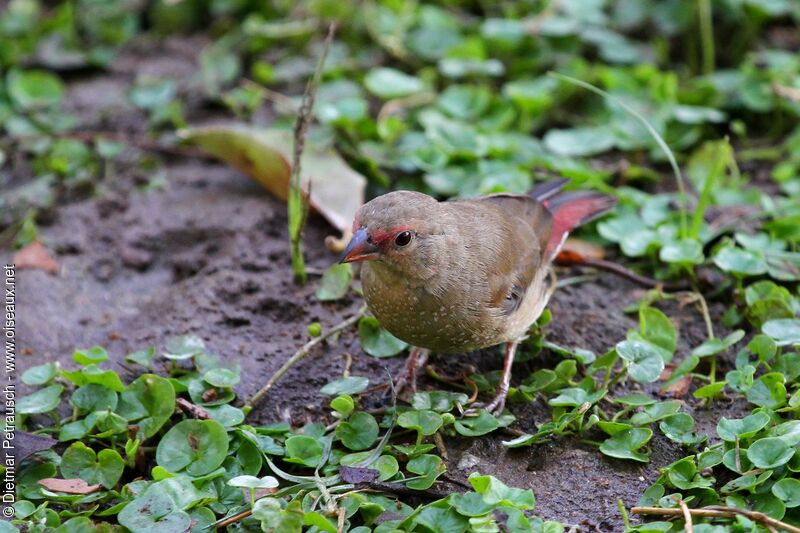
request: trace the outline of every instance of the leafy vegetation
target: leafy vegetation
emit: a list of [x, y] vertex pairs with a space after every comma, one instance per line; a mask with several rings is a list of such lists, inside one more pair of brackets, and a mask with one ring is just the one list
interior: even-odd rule
[[[800, 6], [789, 0], [594, 0], [452, 3], [371, 1], [361, 4], [330, 1], [255, 3], [237, 0], [202, 2], [157, 1], [136, 9], [120, 1], [77, 0], [49, 5], [33, 0], [12, 0], [0, 21], [0, 123], [6, 136], [0, 140], [0, 226], [7, 241], [19, 248], [37, 239], [37, 225], [62, 202], [107, 192], [129, 148], [140, 148], [132, 164], [148, 177], [140, 188], [158, 187], [161, 173], [150, 151], [182, 150], [176, 139], [185, 139], [258, 179], [272, 194], [299, 202], [297, 183], [290, 194], [291, 134], [300, 105], [299, 90], [322, 64], [303, 169], [334, 174], [332, 192], [311, 187], [309, 203], [343, 232], [353, 208], [336, 198], [336, 187], [378, 193], [395, 187], [421, 190], [444, 198], [523, 191], [552, 175], [569, 176], [574, 187], [597, 189], [618, 196], [620, 206], [583, 235], [608, 246], [627, 269], [654, 282], [634, 309], [640, 325], [602, 352], [558, 345], [547, 338], [550, 313], [545, 313], [521, 349], [523, 359], [544, 355], [555, 362], [521, 377], [509, 395], [509, 409], [499, 418], [470, 405], [497, 386], [497, 371], [455, 380], [433, 374], [443, 385], [376, 408], [371, 395], [382, 384], [357, 375], [332, 376], [320, 392], [329, 399], [328, 423], [252, 425], [236, 396], [241, 370], [210, 353], [200, 338], [187, 335], [125, 357], [140, 373], [130, 381], [108, 367], [109, 354], [100, 346], [74, 352], [72, 365], [49, 363], [27, 369], [21, 381], [35, 390], [17, 402], [22, 429], [56, 438], [58, 444], [26, 461], [19, 473], [15, 525], [0, 521], [0, 530], [83, 532], [97, 523], [137, 531], [201, 531], [224, 524], [229, 531], [482, 532], [562, 531], [565, 525], [537, 518], [533, 492], [508, 486], [488, 472], [473, 472], [464, 488], [447, 476], [442, 440], [501, 434], [504, 447], [519, 448], [567, 438], [579, 439], [610, 459], [649, 464], [656, 439], [684, 451], [641, 496], [638, 511], [656, 521], [632, 525], [623, 506], [623, 519], [631, 531], [680, 531], [691, 515], [695, 530], [763, 531], [800, 524], [800, 386], [800, 177], [800, 65], [792, 32], [800, 21]], [[66, 104], [73, 70], [108, 70], [119, 53], [142, 36], [199, 30], [214, 38], [198, 54], [196, 75], [189, 88], [175, 80], [142, 75], [132, 81], [125, 98], [144, 118], [147, 137], [117, 136], [85, 129]], [[393, 357], [408, 348], [368, 315], [357, 320], [362, 351], [376, 358]], [[357, 291], [349, 265], [335, 265], [317, 283], [316, 298], [334, 303]], [[674, 302], [694, 306], [708, 334], [692, 346], [662, 309]], [[226, 110], [238, 127], [192, 127], [189, 97]], [[718, 418], [714, 431], [703, 431], [691, 405], [710, 408], [731, 401], [741, 406], [741, 416]], [[551, 418], [524, 432], [512, 412], [535, 400], [547, 405]], [[269, 102], [276, 117], [265, 132], [255, 114]], [[321, 44], [330, 21], [339, 23], [330, 51]], [[309, 337], [323, 340], [321, 324], [308, 325]], [[36, 178], [21, 179], [27, 167]]]

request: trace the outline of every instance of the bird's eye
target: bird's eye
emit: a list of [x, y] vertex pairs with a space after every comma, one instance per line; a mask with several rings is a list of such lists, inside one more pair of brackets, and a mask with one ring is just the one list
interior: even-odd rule
[[395, 244], [398, 246], [406, 246], [411, 242], [412, 238], [412, 231], [404, 231], [397, 234], [395, 238]]

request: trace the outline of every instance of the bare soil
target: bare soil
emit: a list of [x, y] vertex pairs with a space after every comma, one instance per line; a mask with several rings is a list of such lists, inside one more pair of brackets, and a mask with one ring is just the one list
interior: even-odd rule
[[[306, 326], [315, 320], [329, 328], [354, 313], [362, 303], [355, 295], [335, 304], [320, 303], [314, 296], [318, 276], [303, 288], [293, 284], [288, 253], [286, 207], [244, 176], [209, 160], [174, 156], [162, 160], [167, 178], [163, 187], [140, 191], [144, 172], [135, 163], [122, 164], [102, 195], [58, 207], [41, 237], [61, 265], [57, 276], [31, 269], [18, 272], [20, 370], [51, 360], [70, 368], [72, 349], [98, 344], [107, 348], [119, 370], [134, 374], [122, 364], [125, 354], [151, 345], [160, 346], [171, 336], [191, 333], [202, 337], [211, 351], [242, 366], [242, 382], [236, 391], [242, 399], [256, 391], [307, 338]], [[630, 507], [659, 474], [658, 469], [686, 454], [665, 438], [653, 438], [651, 463], [644, 465], [610, 459], [575, 438], [556, 440], [516, 451], [502, 447], [503, 434], [474, 439], [454, 438], [447, 440], [449, 477], [463, 482], [472, 471], [493, 474], [510, 485], [532, 488], [538, 500], [536, 515], [578, 525], [585, 531], [622, 531], [617, 498]], [[80, 76], [70, 82], [69, 108], [80, 117], [85, 128], [141, 135], [146, 130], [144, 114], [128, 105], [125, 94], [136, 72], [177, 77], [187, 102], [187, 115], [192, 123], [216, 118], [192, 90], [193, 58], [200, 43], [172, 38], [165, 44], [142, 42], [123, 54], [110, 72]], [[377, 385], [402, 366], [402, 357], [379, 360], [362, 353], [355, 331], [347, 331], [292, 368], [250, 416], [253, 423], [288, 419], [295, 424], [327, 417], [326, 400], [318, 389], [343, 371], [345, 352], [353, 356], [352, 374], [367, 376]], [[608, 273], [595, 280], [565, 287], [556, 293], [550, 306], [554, 316], [546, 338], [562, 345], [586, 348], [601, 353], [625, 337], [626, 330], [637, 327], [636, 317], [622, 311], [644, 294], [639, 288]], [[706, 337], [703, 322], [695, 308], [672, 305], [663, 308], [681, 329], [678, 360]], [[432, 361], [444, 374], [455, 375], [472, 365], [483, 371], [501, 368], [500, 350], [487, 351]], [[311, 217], [306, 233], [307, 256], [310, 266], [320, 272], [336, 259], [323, 246], [323, 237], [334, 232], [320, 219]], [[519, 429], [530, 430], [549, 419], [550, 410], [540, 399], [529, 405], [511, 404]], [[688, 398], [688, 408], [708, 432], [720, 417], [738, 406], [715, 405], [715, 411], [705, 411]], [[557, 356], [549, 354], [515, 366], [515, 379], [522, 379], [534, 369], [556, 365]], [[0, 251], [0, 261], [10, 261], [10, 253]], [[615, 394], [632, 390], [633, 386], [623, 384]], [[423, 379], [421, 388], [434, 385]]]

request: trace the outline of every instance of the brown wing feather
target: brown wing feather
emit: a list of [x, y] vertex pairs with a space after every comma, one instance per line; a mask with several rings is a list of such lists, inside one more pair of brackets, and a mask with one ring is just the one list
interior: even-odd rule
[[503, 314], [509, 315], [516, 311], [544, 258], [544, 252], [549, 239], [552, 221], [552, 215], [542, 203], [528, 196], [508, 194], [499, 194], [476, 199], [487, 206], [491, 205], [497, 212], [504, 227], [502, 233], [507, 237], [503, 240], [498, 259], [495, 263], [496, 269], [488, 273], [492, 290], [488, 305]]

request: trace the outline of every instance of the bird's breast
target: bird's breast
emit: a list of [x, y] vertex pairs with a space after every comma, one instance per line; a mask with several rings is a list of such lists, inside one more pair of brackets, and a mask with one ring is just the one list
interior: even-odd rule
[[416, 284], [390, 271], [382, 270], [381, 266], [367, 263], [362, 266], [362, 282], [365, 299], [369, 308], [386, 330], [407, 343], [439, 353], [462, 353], [505, 342], [503, 321], [487, 314], [483, 302], [478, 298], [471, 299], [468, 289], [462, 286], [454, 287], [430, 279], [424, 284]]

